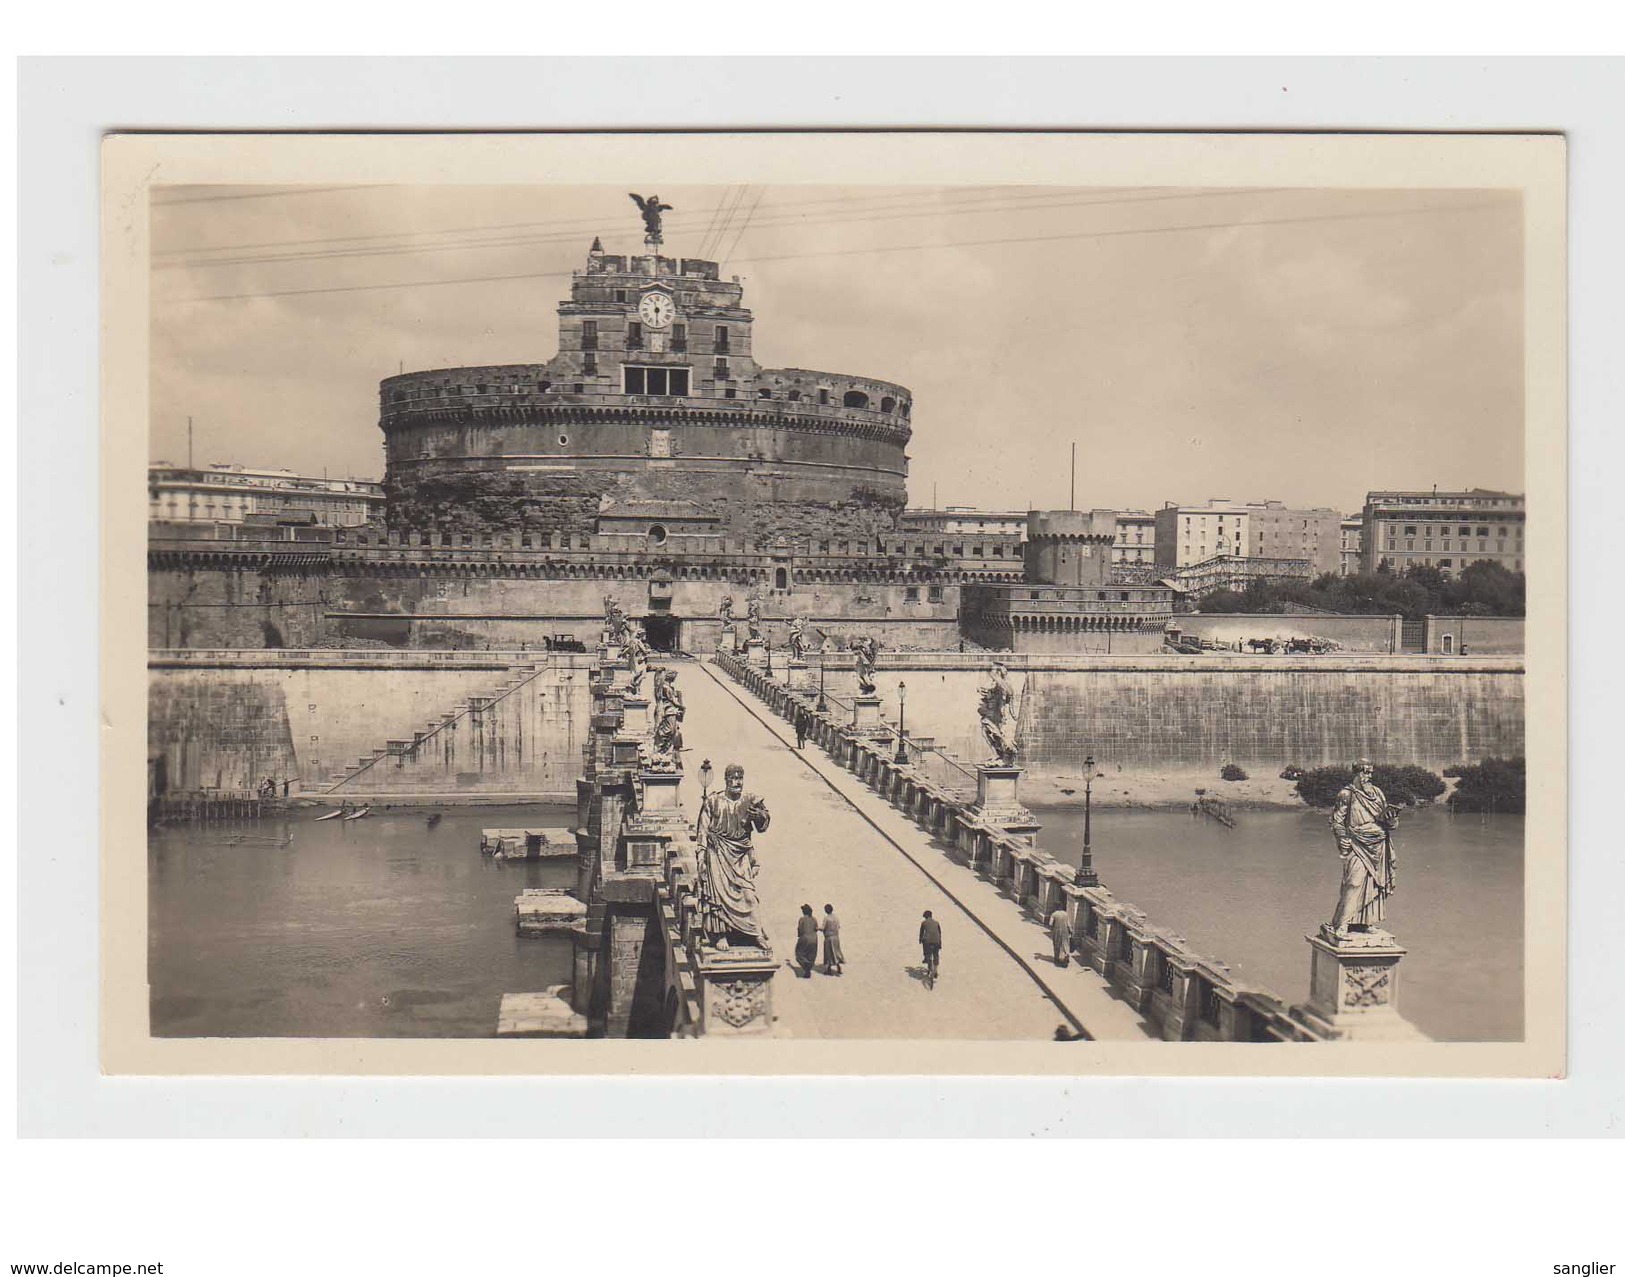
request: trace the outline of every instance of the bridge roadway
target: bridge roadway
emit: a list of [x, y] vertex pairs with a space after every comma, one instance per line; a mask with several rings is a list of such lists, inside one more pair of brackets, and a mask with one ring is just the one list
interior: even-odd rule
[[[697, 801], [697, 769], [709, 757], [719, 786], [726, 765], [738, 761], [746, 770], [746, 788], [763, 796], [773, 817], [768, 831], [755, 837], [760, 868], [757, 884], [766, 928], [784, 968], [774, 982], [775, 1035], [795, 1038], [1050, 1039], [1061, 1023], [1099, 1039], [1142, 1040], [1152, 1035], [1139, 1014], [1111, 995], [1100, 975], [1073, 962], [1065, 971], [1053, 966], [1048, 935], [988, 882], [953, 860], [923, 832], [812, 744], [798, 752], [790, 728], [709, 662], [677, 665], [687, 708], [684, 726], [688, 802]], [[791, 963], [796, 921], [804, 901], [822, 918], [824, 903], [833, 903], [842, 921], [845, 975], [797, 979]], [[922, 984], [917, 930], [924, 909], [943, 922], [942, 976], [933, 990]]]

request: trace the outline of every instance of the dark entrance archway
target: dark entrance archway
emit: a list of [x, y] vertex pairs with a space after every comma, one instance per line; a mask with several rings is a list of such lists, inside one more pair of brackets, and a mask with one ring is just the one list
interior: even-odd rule
[[662, 652], [677, 652], [681, 650], [680, 646], [681, 624], [679, 618], [668, 615], [656, 614], [644, 617], [643, 627], [649, 645], [652, 650]]

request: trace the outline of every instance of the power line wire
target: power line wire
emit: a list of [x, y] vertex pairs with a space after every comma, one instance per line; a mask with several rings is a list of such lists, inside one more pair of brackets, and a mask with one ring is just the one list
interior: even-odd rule
[[738, 249], [740, 243], [765, 193], [765, 188], [758, 192], [755, 200], [745, 213], [730, 245], [726, 254], [719, 254], [719, 261], [729, 260]]
[[152, 203], [161, 207], [254, 199], [282, 198], [358, 190], [371, 190], [382, 189], [386, 184], [355, 184], [349, 185], [291, 188], [269, 191], [185, 197], [160, 198], [156, 193], [152, 198]]
[[[948, 211], [1055, 200], [1059, 196], [1070, 196], [1077, 188], [1054, 188], [1021, 195], [1008, 188], [947, 193], [932, 200], [915, 195], [893, 195], [871, 200], [807, 200], [783, 207], [779, 220], [814, 222], [888, 211], [901, 203], [905, 212], [911, 206], [930, 210], [945, 204]], [[386, 232], [369, 235], [316, 237], [224, 246], [159, 250], [154, 257], [177, 257], [189, 254], [221, 253], [256, 248], [292, 248], [320, 244], [356, 244], [364, 248], [367, 242], [534, 229], [540, 231], [535, 240], [566, 239], [602, 230], [603, 217], [588, 219], [550, 220], [421, 231]], [[1217, 191], [1204, 189], [1140, 198], [1198, 198], [1208, 195], [1260, 194], [1281, 188], [1248, 188]], [[831, 203], [848, 206], [848, 213], [833, 212], [826, 218], [806, 218], [804, 208]], [[1111, 196], [1127, 188], [1093, 188], [1091, 194]], [[686, 225], [686, 218], [676, 212], [666, 219], [669, 225]], [[706, 232], [707, 239], [724, 204], [712, 210], [712, 225]], [[411, 248], [415, 245], [386, 245], [382, 247]], [[528, 237], [505, 237], [518, 243]], [[500, 236], [488, 242], [502, 242]]]
[[[1023, 203], [990, 202], [937, 209], [931, 207], [894, 209], [808, 218], [796, 215], [767, 215], [755, 223], [762, 227], [810, 226], [871, 221], [902, 220], [934, 214], [948, 216], [1039, 211], [1077, 207], [1096, 207], [1267, 193], [1274, 188], [1240, 191], [1155, 195], [1121, 198], [1059, 200], [1036, 196]], [[387, 245], [296, 253], [252, 255], [246, 257], [159, 263], [157, 269], [208, 268], [225, 266], [406, 255], [435, 252], [538, 246], [578, 238], [576, 232], [555, 232], [538, 235], [440, 243]], [[698, 257], [711, 259], [703, 245]]]
[[[806, 252], [739, 259], [743, 262], [762, 263], [827, 257], [1107, 238], [1199, 231], [1373, 219], [1398, 216], [1478, 211], [1505, 208], [1503, 203], [1441, 206], [1244, 221], [1225, 221], [1162, 227], [1135, 228], [1051, 235], [954, 241], [932, 244], [908, 244]], [[570, 277], [574, 271], [532, 272], [438, 280], [399, 281], [386, 283], [204, 295], [163, 300], [167, 305], [284, 296], [310, 295]]]

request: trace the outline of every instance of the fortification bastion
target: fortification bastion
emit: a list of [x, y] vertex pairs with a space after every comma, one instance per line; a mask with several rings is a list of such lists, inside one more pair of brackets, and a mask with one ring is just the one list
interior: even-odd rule
[[874, 378], [797, 368], [761, 369], [752, 356], [752, 313], [743, 306], [739, 281], [721, 281], [716, 262], [661, 256], [608, 256], [595, 241], [585, 269], [574, 273], [570, 298], [559, 305], [559, 352], [544, 363], [421, 370], [386, 379], [380, 385], [380, 425], [385, 437], [389, 527], [426, 533], [499, 530], [541, 534], [594, 532], [601, 512], [632, 507], [648, 518], [646, 533], [657, 546], [667, 533], [703, 524], [747, 543], [779, 536], [875, 538], [894, 529], [904, 505], [912, 395], [904, 386]]

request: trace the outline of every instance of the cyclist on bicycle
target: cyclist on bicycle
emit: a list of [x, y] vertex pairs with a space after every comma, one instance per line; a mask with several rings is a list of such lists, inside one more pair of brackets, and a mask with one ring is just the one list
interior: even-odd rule
[[926, 971], [934, 979], [937, 973], [942, 942], [942, 932], [940, 923], [934, 919], [930, 910], [925, 910], [919, 930], [919, 941], [922, 947]]

